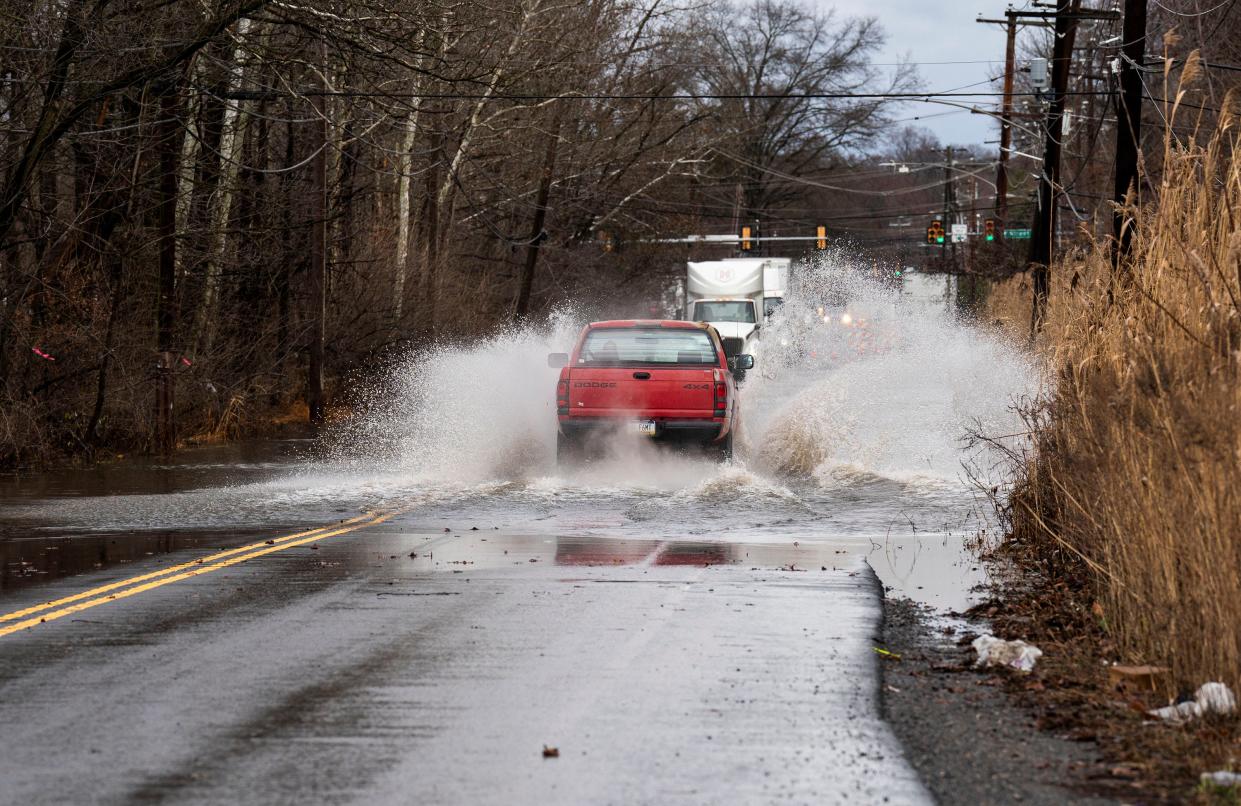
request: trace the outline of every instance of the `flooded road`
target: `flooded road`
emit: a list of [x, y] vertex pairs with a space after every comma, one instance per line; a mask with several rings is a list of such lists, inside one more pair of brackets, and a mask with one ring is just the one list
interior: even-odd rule
[[[718, 465], [627, 442], [589, 468], [565, 473], [554, 464], [553, 371], [543, 357], [568, 345], [578, 325], [570, 318], [466, 347], [446, 347], [398, 368], [375, 390], [366, 413], [323, 440], [195, 450], [171, 464], [131, 464], [0, 482], [0, 719], [6, 724], [0, 773], [15, 801], [172, 799], [216, 802], [320, 800], [558, 803], [921, 801], [925, 796], [877, 714], [875, 635], [883, 588], [945, 608], [962, 608], [982, 574], [963, 545], [988, 526], [988, 507], [969, 478], [992, 482], [999, 458], [974, 446], [967, 434], [1011, 435], [1019, 430], [1011, 405], [1034, 387], [1030, 370], [999, 342], [955, 320], [934, 279], [912, 277], [900, 291], [858, 289], [848, 330], [822, 321], [813, 287], [766, 326], [759, 366], [742, 388], [745, 430], [734, 463]], [[55, 745], [61, 763], [90, 774], [72, 785], [44, 758]], [[543, 759], [542, 745], [556, 745], [560, 757]]]

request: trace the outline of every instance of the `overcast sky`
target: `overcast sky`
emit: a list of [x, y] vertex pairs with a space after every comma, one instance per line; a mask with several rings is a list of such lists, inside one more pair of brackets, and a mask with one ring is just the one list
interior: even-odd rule
[[[1005, 44], [1004, 28], [998, 25], [982, 25], [975, 22], [976, 17], [1000, 18], [1008, 4], [1005, 0], [937, 0], [817, 0], [817, 5], [825, 10], [835, 7], [840, 15], [877, 17], [888, 36], [880, 61], [891, 62], [907, 55], [911, 61], [922, 63], [918, 68], [926, 90], [946, 91], [985, 81], [1002, 70]], [[949, 144], [971, 144], [998, 138], [998, 129], [993, 118], [935, 104], [911, 103], [899, 109], [898, 118], [938, 115], [907, 123], [929, 129]], [[929, 64], [946, 61], [979, 63], [967, 64]], [[986, 85], [970, 88], [989, 92]]]

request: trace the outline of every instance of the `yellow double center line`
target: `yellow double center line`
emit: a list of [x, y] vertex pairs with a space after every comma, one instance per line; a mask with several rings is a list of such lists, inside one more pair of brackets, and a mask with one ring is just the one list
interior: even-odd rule
[[390, 510], [360, 516], [329, 526], [279, 537], [221, 552], [202, 558], [104, 585], [41, 604], [0, 615], [0, 637], [116, 600], [122, 599], [175, 582], [208, 573], [289, 548], [361, 529], [381, 523], [401, 513], [404, 510]]

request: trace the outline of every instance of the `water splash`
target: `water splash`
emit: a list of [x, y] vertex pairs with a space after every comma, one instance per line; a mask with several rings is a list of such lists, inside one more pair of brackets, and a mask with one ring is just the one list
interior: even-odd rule
[[748, 450], [757, 468], [785, 477], [812, 478], [831, 486], [848, 477], [871, 476], [897, 480], [956, 483], [963, 465], [980, 459], [963, 453], [963, 438], [971, 428], [992, 434], [1016, 432], [1015, 399], [1034, 393], [1039, 379], [1031, 363], [1012, 346], [968, 323], [943, 304], [943, 283], [915, 274], [894, 285], [844, 268], [837, 259], [823, 258], [801, 272], [798, 290], [765, 329], [762, 344], [764, 371], [748, 382], [744, 391]]
[[1037, 376], [1017, 352], [948, 312], [937, 278], [911, 277], [898, 286], [872, 281], [837, 257], [801, 269], [794, 292], [775, 318], [764, 325], [758, 365], [742, 387], [743, 428], [735, 462], [726, 465], [664, 453], [642, 443], [584, 470], [565, 472], [555, 465], [554, 369], [547, 367], [546, 353], [570, 350], [582, 324], [571, 312], [558, 314], [541, 325], [507, 328], [471, 344], [444, 344], [395, 363], [387, 376], [359, 395], [359, 415], [332, 433], [325, 454], [256, 480], [165, 495], [132, 495], [25, 503], [13, 516], [64, 525], [78, 523], [113, 530], [319, 522], [342, 511], [377, 506], [414, 505], [416, 524], [461, 520], [463, 512], [506, 528], [542, 533], [704, 534], [756, 537], [821, 534], [882, 535], [907, 525], [922, 531], [967, 530], [982, 518], [962, 474], [962, 462], [976, 460], [963, 450], [962, 437], [972, 425], [995, 434], [1019, 431], [1012, 401], [1034, 389]]

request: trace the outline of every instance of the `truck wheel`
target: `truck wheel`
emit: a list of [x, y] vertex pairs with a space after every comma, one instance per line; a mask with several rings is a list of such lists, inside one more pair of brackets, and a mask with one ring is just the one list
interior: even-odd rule
[[708, 447], [715, 459], [720, 462], [730, 461], [733, 457], [733, 453], [734, 435], [731, 429], [727, 436], [721, 441], [717, 443], [713, 443]]

